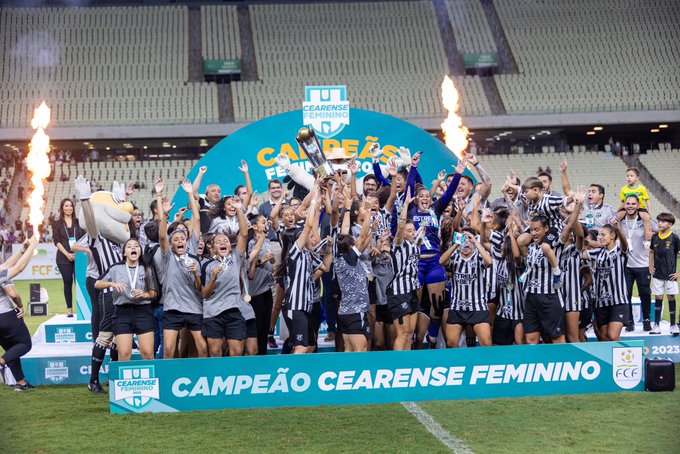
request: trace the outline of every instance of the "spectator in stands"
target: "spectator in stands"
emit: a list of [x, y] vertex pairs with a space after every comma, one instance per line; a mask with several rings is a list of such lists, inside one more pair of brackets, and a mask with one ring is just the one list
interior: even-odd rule
[[75, 275], [75, 255], [71, 248], [72, 245], [85, 234], [74, 214], [74, 204], [71, 199], [66, 198], [61, 201], [59, 209], [59, 219], [52, 224], [53, 241], [58, 250], [56, 258], [56, 262], [63, 281], [63, 289], [68, 313], [66, 317], [73, 317], [73, 296], [72, 291]]

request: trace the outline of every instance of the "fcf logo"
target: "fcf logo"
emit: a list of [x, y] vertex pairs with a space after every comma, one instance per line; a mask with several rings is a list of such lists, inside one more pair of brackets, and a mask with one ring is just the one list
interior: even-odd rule
[[309, 86], [305, 88], [305, 102], [303, 102], [303, 125], [310, 126], [314, 129], [317, 135], [323, 138], [330, 138], [341, 132], [346, 125], [349, 125], [349, 117], [350, 111], [349, 104], [346, 93], [346, 86]]
[[642, 347], [619, 347], [612, 349], [612, 359], [613, 377], [616, 384], [623, 389], [632, 389], [640, 383], [642, 378]]

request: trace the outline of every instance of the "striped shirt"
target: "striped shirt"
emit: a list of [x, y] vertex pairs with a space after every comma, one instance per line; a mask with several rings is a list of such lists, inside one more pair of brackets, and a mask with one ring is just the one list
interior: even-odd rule
[[400, 246], [393, 243], [392, 248], [392, 264], [394, 276], [387, 288], [388, 294], [393, 295], [401, 295], [408, 294], [420, 287], [418, 276], [419, 249], [417, 245], [407, 240], [403, 240]]
[[487, 299], [488, 292], [486, 286], [489, 266], [487, 267], [477, 249], [468, 257], [463, 257], [460, 247], [453, 252], [450, 261], [450, 267], [452, 275], [451, 309], [461, 311], [484, 311], [488, 310]]
[[514, 320], [523, 320], [524, 312], [524, 290], [523, 285], [518, 279], [522, 272], [522, 266], [515, 266], [514, 273], [514, 279], [510, 280], [509, 266], [514, 266], [514, 261], [510, 264], [505, 260], [495, 261], [496, 265], [496, 270], [498, 286], [498, 302], [497, 315], [505, 319]]
[[314, 294], [313, 261], [312, 253], [306, 249], [300, 249], [296, 241], [289, 251], [288, 257], [287, 268], [284, 284], [286, 294], [284, 303], [287, 310], [294, 310], [307, 311], [311, 306]]
[[564, 197], [550, 194], [544, 194], [538, 202], [536, 203], [529, 201], [528, 208], [530, 218], [537, 216], [545, 217], [549, 222], [550, 227], [558, 229], [560, 232], [562, 229], [562, 222], [560, 214], [560, 209], [564, 202]]
[[616, 305], [628, 304], [628, 299], [627, 288], [625, 278], [625, 254], [618, 244], [614, 247], [610, 251], [603, 247], [589, 250], [588, 253], [595, 266], [595, 280], [596, 308], [608, 307]]
[[[120, 245], [103, 237], [101, 234], [97, 237], [90, 240], [90, 244], [89, 246], [96, 264], [99, 274], [100, 279], [106, 271], [114, 265], [123, 261], [122, 249]], [[107, 293], [112, 291], [112, 288], [108, 287], [101, 291]]]
[[575, 244], [571, 243], [563, 246], [559, 258], [559, 266], [562, 271], [564, 278], [564, 283], [560, 290], [564, 301], [565, 311], [570, 312], [584, 310], [582, 299], [580, 270], [581, 266], [581, 252], [576, 248]]
[[[561, 297], [560, 291], [552, 288], [552, 272], [550, 264], [547, 257], [543, 253], [541, 249], [541, 244], [533, 242], [528, 247], [528, 251], [526, 261], [528, 274], [525, 277], [525, 293], [538, 294], [556, 294]], [[558, 257], [562, 244], [560, 243], [554, 243], [553, 249]]]

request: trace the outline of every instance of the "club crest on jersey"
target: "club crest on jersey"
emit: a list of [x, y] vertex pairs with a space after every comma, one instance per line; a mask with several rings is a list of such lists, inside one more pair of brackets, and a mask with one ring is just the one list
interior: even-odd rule
[[119, 370], [119, 379], [113, 381], [113, 385], [114, 401], [122, 401], [135, 408], [140, 408], [145, 406], [153, 399], [159, 399], [159, 379], [155, 377], [155, 366], [143, 366], [141, 367], [121, 367]]
[[305, 100], [302, 111], [303, 115], [303, 125], [308, 125], [312, 127], [317, 135], [323, 138], [330, 138], [340, 133], [350, 122], [350, 111], [349, 102], [347, 99], [346, 86], [309, 86], [305, 88]]

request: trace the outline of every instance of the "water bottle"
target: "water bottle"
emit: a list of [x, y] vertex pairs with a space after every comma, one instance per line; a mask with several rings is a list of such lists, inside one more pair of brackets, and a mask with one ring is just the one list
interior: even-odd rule
[[591, 211], [586, 214], [586, 225], [588, 229], [593, 228], [594, 224], [594, 217]]

